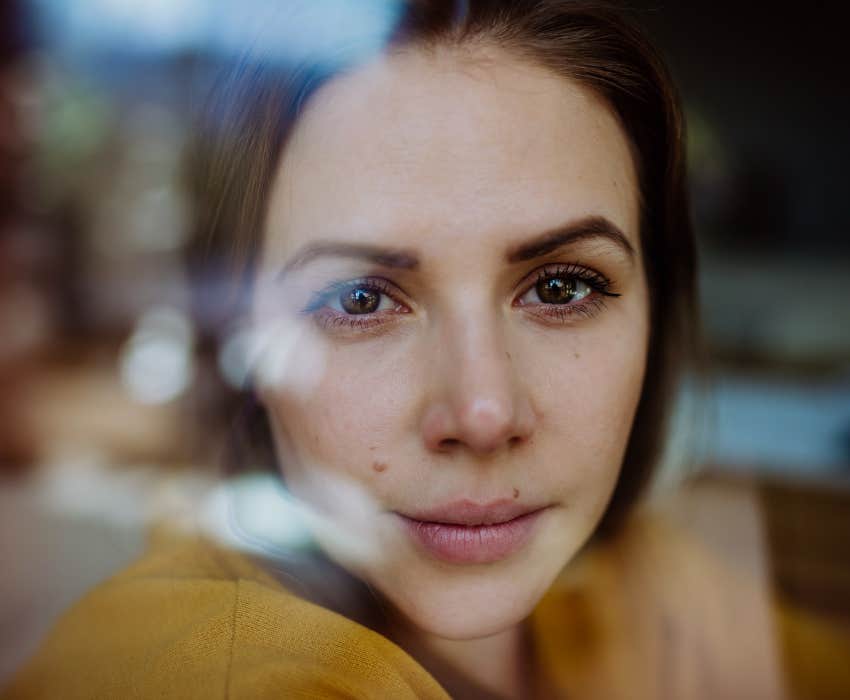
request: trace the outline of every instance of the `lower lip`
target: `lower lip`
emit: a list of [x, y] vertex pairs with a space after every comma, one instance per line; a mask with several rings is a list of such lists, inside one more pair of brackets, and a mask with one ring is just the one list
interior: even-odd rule
[[400, 516], [408, 532], [415, 542], [436, 558], [447, 563], [460, 564], [479, 564], [496, 562], [509, 556], [520, 549], [528, 542], [543, 511], [542, 509], [524, 515], [503, 523], [473, 526], [419, 521], [404, 516]]

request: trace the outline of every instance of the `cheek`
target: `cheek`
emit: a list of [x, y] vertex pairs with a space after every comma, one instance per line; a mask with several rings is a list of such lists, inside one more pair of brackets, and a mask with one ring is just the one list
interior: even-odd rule
[[552, 341], [536, 351], [535, 371], [530, 378], [536, 388], [536, 402], [544, 424], [540, 432], [542, 444], [552, 457], [551, 463], [557, 471], [553, 477], [569, 492], [595, 485], [601, 489], [612, 488], [619, 471], [642, 387], [646, 357], [646, 343], [644, 325], [636, 322], [632, 328], [621, 324], [601, 325], [591, 331]]
[[265, 399], [277, 437], [282, 469], [287, 480], [301, 478], [306, 470], [319, 469], [341, 473], [358, 481], [371, 480], [391, 472], [398, 452], [392, 446], [409, 430], [408, 417], [415, 381], [410, 375], [411, 366], [379, 352], [368, 344], [353, 344], [348, 346], [327, 349], [327, 361], [322, 374], [309, 393], [279, 391], [270, 393]]

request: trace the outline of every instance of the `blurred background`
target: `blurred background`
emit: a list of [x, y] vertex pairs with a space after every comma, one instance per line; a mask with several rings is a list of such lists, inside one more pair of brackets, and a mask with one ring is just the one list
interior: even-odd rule
[[[147, 522], [193, 502], [215, 514], [222, 446], [232, 400], [223, 387], [239, 387], [245, 376], [243, 335], [215, 324], [215, 269], [186, 267], [190, 211], [179, 186], [181, 148], [215, 67], [250, 41], [271, 0], [4, 0], [0, 5], [0, 624], [0, 683], [32, 650], [57, 614], [81, 593], [142, 551]], [[843, 28], [834, 11], [698, 1], [685, 4], [631, 3], [666, 54], [687, 106], [693, 198], [701, 256], [702, 313], [712, 373], [707, 398], [690, 382], [683, 395], [664, 474], [674, 482], [686, 466], [697, 473], [694, 505], [683, 517], [723, 549], [737, 549], [765, 571], [777, 593], [834, 626], [850, 631], [850, 274], [850, 119]], [[211, 304], [194, 314], [192, 286]]]

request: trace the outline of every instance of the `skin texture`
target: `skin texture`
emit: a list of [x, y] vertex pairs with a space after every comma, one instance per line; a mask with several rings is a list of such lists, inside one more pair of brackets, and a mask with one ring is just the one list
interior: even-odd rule
[[[480, 47], [397, 52], [326, 85], [309, 103], [286, 148], [272, 192], [253, 316], [264, 342], [260, 367], [261, 395], [271, 417], [284, 477], [291, 490], [315, 510], [319, 541], [333, 558], [379, 591], [399, 614], [401, 639], [411, 648], [423, 645], [487, 685], [518, 691], [519, 625], [593, 531], [615, 486], [642, 385], [648, 341], [648, 295], [639, 246], [637, 179], [630, 148], [617, 119], [600, 99], [578, 84], [497, 50]], [[486, 564], [447, 564], [423, 553], [405, 533], [395, 512], [411, 513], [464, 499], [483, 504], [505, 498], [532, 507], [546, 506], [527, 545], [504, 560]], [[558, 309], [539, 300], [536, 270], [569, 264], [584, 266], [609, 279], [614, 298], [593, 292], [582, 308]], [[509, 251], [543, 233], [589, 216], [603, 217], [621, 230], [634, 249], [633, 255], [603, 237], [589, 237], [530, 261], [507, 262]], [[316, 308], [315, 295], [329, 284], [366, 277], [386, 279], [390, 291], [373, 314], [346, 316], [336, 294]], [[408, 269], [343, 256], [303, 257], [304, 247], [319, 242], [370, 244], [400, 251]]]

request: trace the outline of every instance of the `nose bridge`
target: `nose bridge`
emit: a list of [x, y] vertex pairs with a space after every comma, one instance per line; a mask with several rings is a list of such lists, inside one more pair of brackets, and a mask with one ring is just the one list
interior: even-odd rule
[[511, 392], [512, 369], [508, 360], [509, 352], [506, 346], [504, 333], [492, 313], [486, 319], [472, 318], [468, 315], [454, 320], [450, 326], [444, 342], [453, 377], [451, 384], [454, 404], [459, 408], [490, 403], [504, 403]]
[[446, 319], [440, 333], [437, 348], [438, 386], [430, 412], [431, 422], [426, 431], [426, 442], [438, 449], [461, 443], [476, 452], [488, 452], [527, 437], [531, 429], [526, 398], [517, 382], [504, 328], [496, 312], [483, 313], [479, 310], [475, 312], [457, 313]]

